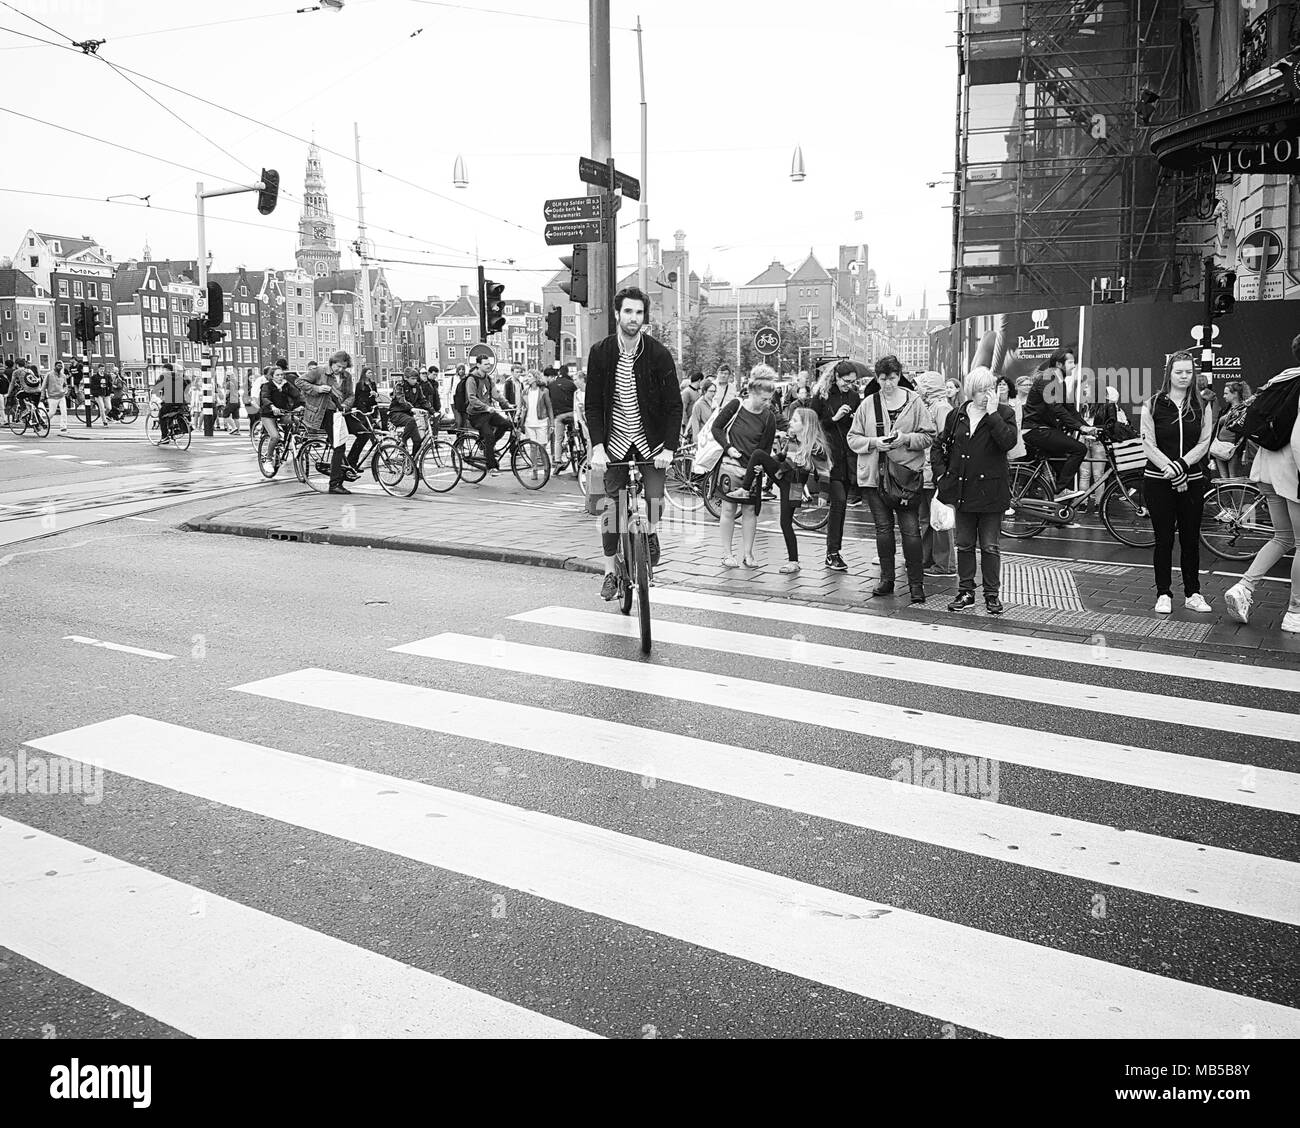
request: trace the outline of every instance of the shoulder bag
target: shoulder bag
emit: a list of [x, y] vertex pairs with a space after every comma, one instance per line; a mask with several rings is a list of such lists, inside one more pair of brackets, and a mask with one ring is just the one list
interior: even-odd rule
[[[879, 454], [879, 470], [877, 488], [881, 497], [890, 507], [898, 509], [910, 509], [916, 506], [923, 482], [922, 472], [897, 463], [889, 457], [889, 451], [882, 450]], [[886, 433], [884, 423], [887, 417], [880, 394], [876, 392], [874, 396], [878, 436], [883, 438]]]

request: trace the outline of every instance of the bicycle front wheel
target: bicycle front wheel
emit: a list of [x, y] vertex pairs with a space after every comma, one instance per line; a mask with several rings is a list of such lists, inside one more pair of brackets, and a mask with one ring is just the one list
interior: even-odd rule
[[193, 433], [188, 418], [180, 417], [173, 422], [172, 440], [177, 449], [186, 450], [190, 447]]
[[28, 412], [22, 407], [16, 404], [13, 410], [10, 414], [8, 422], [8, 426], [11, 432], [16, 436], [20, 436], [24, 434], [27, 428], [28, 422]]
[[454, 445], [461, 461], [463, 480], [471, 484], [481, 482], [487, 473], [487, 462], [480, 439], [475, 434], [464, 434], [457, 438]]
[[515, 444], [511, 457], [512, 472], [521, 485], [527, 490], [534, 491], [544, 487], [551, 476], [551, 467], [549, 455], [543, 445], [531, 440], [525, 440]]
[[1047, 526], [1047, 520], [1022, 512], [1020, 505], [1021, 501], [1051, 502], [1052, 495], [1033, 466], [1013, 465], [1009, 469], [1009, 479], [1011, 499], [1010, 506], [1001, 523], [1001, 530], [1004, 535], [1017, 539], [1027, 539], [1037, 535]]
[[313, 438], [303, 442], [297, 453], [295, 469], [299, 480], [317, 492], [325, 492], [328, 488], [331, 452], [329, 447], [323, 438]]
[[1200, 540], [1211, 552], [1223, 559], [1250, 560], [1273, 538], [1274, 530], [1265, 495], [1254, 483], [1234, 480], [1216, 484], [1207, 491], [1203, 506]]
[[[664, 499], [669, 506], [684, 512], [695, 512], [703, 503], [697, 477], [691, 473], [691, 462], [689, 458], [678, 458], [671, 464], [666, 477]], [[703, 478], [708, 476], [697, 476]]]
[[38, 437], [45, 437], [49, 435], [51, 423], [49, 411], [42, 407], [38, 406], [35, 410], [35, 416], [34, 429]]
[[121, 421], [125, 424], [133, 424], [137, 419], [139, 415], [139, 409], [137, 404], [133, 401], [125, 401], [121, 409], [120, 416]]
[[810, 479], [802, 485], [802, 502], [792, 513], [792, 524], [805, 531], [816, 532], [825, 527], [829, 518], [829, 498], [825, 493], [816, 488], [814, 483]]
[[708, 513], [716, 519], [720, 517], [721, 505], [721, 497], [719, 491], [720, 466], [709, 473], [695, 476], [704, 506]]
[[149, 442], [156, 447], [162, 445], [162, 434], [159, 416], [150, 414], [145, 420], [146, 435]]
[[379, 441], [371, 461], [372, 473], [386, 493], [392, 496], [410, 497], [418, 487], [419, 479], [415, 463], [404, 444], [395, 440], [385, 439]]
[[635, 582], [641, 645], [642, 653], [648, 655], [651, 651], [651, 621], [649, 591], [650, 583], [650, 554], [647, 534], [643, 531], [639, 531], [630, 537], [633, 553], [631, 572]]
[[461, 458], [454, 444], [442, 438], [436, 438], [426, 444], [420, 456], [419, 469], [419, 477], [431, 491], [437, 493], [448, 493], [460, 482], [462, 471]]
[[621, 612], [629, 616], [633, 600], [634, 585], [632, 569], [633, 563], [633, 552], [632, 537], [630, 533], [623, 533], [620, 538], [622, 546], [622, 559], [619, 563], [619, 604]]
[[1142, 472], [1130, 471], [1112, 481], [1103, 495], [1100, 508], [1103, 522], [1112, 536], [1121, 543], [1134, 547], [1150, 547], [1154, 545], [1155, 535], [1145, 503], [1144, 491], [1145, 481]]
[[280, 443], [273, 443], [270, 436], [262, 431], [257, 448], [257, 461], [259, 470], [263, 477], [269, 480], [275, 477], [281, 464], [282, 459], [277, 456]]

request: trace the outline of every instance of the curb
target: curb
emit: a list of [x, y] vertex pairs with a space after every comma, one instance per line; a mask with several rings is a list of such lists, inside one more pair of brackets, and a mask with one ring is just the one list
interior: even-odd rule
[[431, 542], [399, 537], [376, 537], [368, 535], [324, 530], [279, 528], [243, 523], [227, 523], [217, 520], [221, 513], [185, 521], [176, 528], [183, 532], [196, 532], [289, 542], [404, 551], [598, 574], [603, 570], [580, 557], [481, 546], [452, 542]]

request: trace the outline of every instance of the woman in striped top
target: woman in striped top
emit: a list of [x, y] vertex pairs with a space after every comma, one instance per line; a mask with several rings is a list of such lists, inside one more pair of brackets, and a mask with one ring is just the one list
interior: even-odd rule
[[1163, 389], [1142, 406], [1141, 435], [1148, 460], [1143, 488], [1155, 535], [1153, 562], [1157, 590], [1156, 613], [1167, 614], [1172, 611], [1171, 583], [1173, 542], [1176, 531], [1179, 540], [1181, 569], [1186, 609], [1205, 614], [1213, 609], [1200, 593], [1199, 541], [1205, 485], [1203, 464], [1213, 436], [1213, 416], [1194, 391], [1194, 362], [1190, 353], [1180, 351], [1169, 358]]

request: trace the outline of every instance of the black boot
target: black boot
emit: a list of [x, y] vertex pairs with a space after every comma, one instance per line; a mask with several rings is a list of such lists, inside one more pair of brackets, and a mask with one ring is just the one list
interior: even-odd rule
[[895, 588], [895, 582], [891, 580], [887, 581], [882, 581], [871, 591], [871, 597], [875, 598], [888, 596], [894, 594]]
[[926, 595], [923, 586], [919, 584], [910, 584], [911, 602], [914, 604], [926, 603]]
[[955, 598], [948, 605], [948, 610], [953, 611], [959, 611], [973, 606], [975, 602], [975, 597], [973, 592], [965, 591], [959, 591]]

